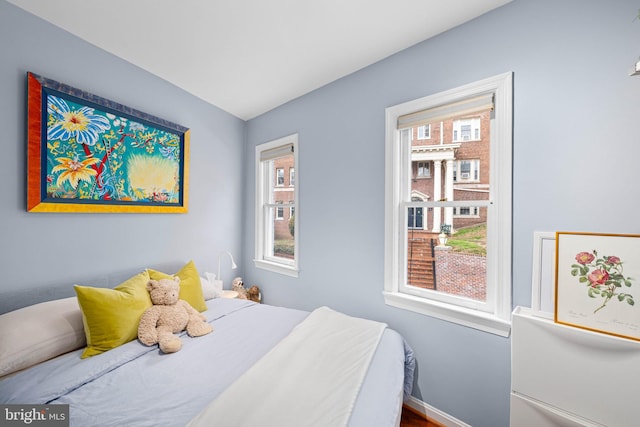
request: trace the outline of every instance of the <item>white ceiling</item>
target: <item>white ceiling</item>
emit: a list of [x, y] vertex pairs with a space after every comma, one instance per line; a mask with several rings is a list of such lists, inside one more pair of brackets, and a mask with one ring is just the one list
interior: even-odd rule
[[240, 118], [247, 120], [417, 43], [463, 23], [507, 3], [512, 0], [182, 0], [7, 0], [12, 3], [107, 51], [112, 53], [170, 82], [192, 94]]

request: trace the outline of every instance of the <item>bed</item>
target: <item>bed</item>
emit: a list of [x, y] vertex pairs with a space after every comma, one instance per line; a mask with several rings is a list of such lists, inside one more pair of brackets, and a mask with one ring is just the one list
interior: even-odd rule
[[[193, 338], [181, 333], [183, 347], [178, 353], [162, 354], [156, 346], [147, 347], [135, 339], [113, 345], [110, 349], [82, 358], [95, 341], [85, 330], [93, 330], [82, 293], [69, 296], [69, 285], [60, 287], [62, 293], [51, 292], [57, 287], [48, 286], [47, 300], [26, 307], [25, 295], [6, 295], [0, 301], [0, 332], [0, 404], [39, 405], [69, 405], [70, 425], [75, 426], [244, 426], [398, 426], [403, 399], [410, 396], [415, 363], [411, 349], [399, 333], [380, 323], [348, 316], [324, 306], [309, 312], [235, 299], [207, 298], [201, 287], [206, 283], [192, 278], [193, 290], [202, 300], [201, 311], [215, 328], [211, 334]], [[95, 290], [102, 301], [121, 291], [122, 283], [114, 288], [108, 286], [112, 280], [103, 280]], [[134, 281], [138, 287], [148, 277], [149, 269], [123, 282]], [[184, 274], [185, 266], [176, 275]]]

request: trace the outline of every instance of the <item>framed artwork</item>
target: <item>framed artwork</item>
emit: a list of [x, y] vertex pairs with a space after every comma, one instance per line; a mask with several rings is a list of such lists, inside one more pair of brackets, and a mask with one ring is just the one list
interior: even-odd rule
[[533, 248], [532, 279], [532, 289], [531, 314], [553, 320], [554, 316], [554, 295], [555, 255], [555, 232], [542, 232], [534, 231]]
[[556, 277], [555, 322], [640, 341], [640, 306], [636, 306], [636, 301], [640, 302], [640, 235], [556, 232]]
[[28, 117], [27, 140], [27, 211], [32, 212], [171, 213], [186, 213], [188, 206], [188, 178], [189, 130], [184, 127], [29, 72], [27, 76], [27, 113]]

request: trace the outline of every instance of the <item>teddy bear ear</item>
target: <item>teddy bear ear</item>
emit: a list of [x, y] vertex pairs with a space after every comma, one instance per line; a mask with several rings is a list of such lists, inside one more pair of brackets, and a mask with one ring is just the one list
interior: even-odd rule
[[180, 283], [181, 280], [179, 276], [174, 276], [173, 279], [176, 283]]
[[155, 288], [158, 284], [158, 282], [156, 280], [152, 279], [147, 283], [146, 289], [150, 291], [151, 290]]

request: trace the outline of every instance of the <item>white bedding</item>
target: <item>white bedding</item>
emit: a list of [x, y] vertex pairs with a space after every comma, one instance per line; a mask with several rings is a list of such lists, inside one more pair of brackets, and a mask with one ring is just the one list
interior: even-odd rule
[[[154, 347], [146, 347], [136, 340], [102, 354], [81, 360], [79, 356], [82, 350], [73, 351], [0, 380], [0, 404], [70, 404], [70, 426], [184, 426], [227, 389], [308, 316], [306, 312], [236, 300], [216, 299], [207, 302], [209, 309], [204, 313], [215, 328], [214, 332], [203, 337], [193, 338], [182, 336], [184, 346], [178, 353], [163, 355]], [[403, 393], [411, 393], [414, 357], [401, 336], [387, 327], [383, 332], [366, 373], [347, 424], [352, 427], [391, 426], [397, 425]], [[244, 413], [250, 413], [259, 402], [259, 397], [236, 398]], [[272, 404], [283, 412], [291, 411], [290, 400]], [[220, 419], [213, 424], [223, 426], [234, 425]], [[293, 394], [299, 393], [303, 388], [294, 388]], [[317, 396], [309, 400], [316, 403]], [[273, 381], [278, 382], [277, 373]]]
[[[347, 425], [362, 383], [385, 327], [382, 323], [352, 317], [333, 311], [325, 306], [314, 311], [286, 337], [219, 396], [188, 425], [192, 427], [206, 427], [214, 425], [219, 420], [224, 420], [228, 425], [238, 427], [247, 426], [275, 427], [301, 425], [338, 427]], [[255, 402], [247, 412], [247, 402]], [[282, 410], [285, 402], [287, 410]]]

